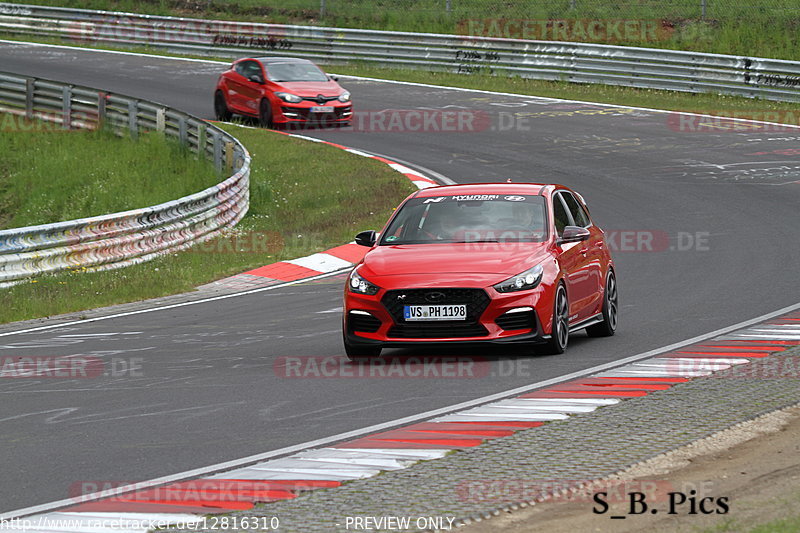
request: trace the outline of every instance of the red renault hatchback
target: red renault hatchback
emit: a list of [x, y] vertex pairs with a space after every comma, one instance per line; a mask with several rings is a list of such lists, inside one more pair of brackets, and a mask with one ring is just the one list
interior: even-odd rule
[[304, 59], [279, 57], [241, 58], [232, 64], [230, 69], [221, 74], [217, 83], [214, 96], [214, 107], [216, 118], [225, 121], [229, 120], [233, 113], [257, 118], [263, 127], [291, 124], [326, 123], [348, 124], [352, 117], [352, 105], [349, 92], [343, 89], [335, 79], [326, 74], [312, 62]]
[[444, 186], [425, 189], [412, 194], [398, 208], [380, 235], [373, 231], [361, 232], [355, 242], [371, 248], [351, 273], [345, 289], [343, 331], [346, 354], [352, 359], [378, 356], [384, 347], [401, 347], [419, 344], [500, 343], [541, 344], [550, 353], [564, 353], [570, 333], [584, 328], [590, 336], [613, 336], [617, 326], [618, 298], [614, 266], [602, 230], [593, 223], [582, 197], [564, 186], [554, 185], [503, 183]]

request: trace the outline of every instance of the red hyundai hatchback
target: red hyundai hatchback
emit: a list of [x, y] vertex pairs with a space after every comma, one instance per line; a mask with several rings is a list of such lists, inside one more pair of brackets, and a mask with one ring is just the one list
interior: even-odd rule
[[232, 64], [230, 69], [221, 74], [217, 83], [214, 96], [214, 107], [216, 118], [223, 121], [230, 120], [233, 113], [257, 118], [264, 128], [274, 125], [322, 123], [348, 124], [352, 117], [352, 105], [349, 92], [343, 89], [334, 78], [330, 77], [310, 61], [304, 59], [279, 57], [241, 58]]
[[357, 235], [356, 243], [371, 247], [362, 261], [352, 270], [345, 288], [343, 330], [345, 350], [350, 359], [377, 357], [384, 347], [400, 347], [419, 344], [502, 343], [542, 344], [549, 353], [564, 353], [570, 333], [584, 328], [590, 336], [613, 336], [617, 326], [618, 298], [614, 266], [602, 230], [593, 223], [582, 197], [565, 186], [556, 185], [500, 183], [444, 186], [421, 190], [409, 196], [395, 212], [380, 235], [370, 230]]

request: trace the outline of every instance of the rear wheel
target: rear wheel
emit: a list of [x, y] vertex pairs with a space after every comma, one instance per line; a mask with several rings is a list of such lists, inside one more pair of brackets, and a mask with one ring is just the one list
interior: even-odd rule
[[562, 354], [566, 349], [569, 337], [569, 303], [566, 291], [563, 284], [559, 284], [554, 301], [553, 320], [550, 338], [546, 345], [546, 352], [550, 354]]
[[607, 277], [602, 310], [603, 322], [590, 326], [586, 328], [587, 335], [591, 337], [604, 337], [613, 336], [617, 327], [618, 313], [618, 294], [615, 276], [613, 270], [609, 269]]
[[214, 103], [214, 107], [216, 119], [220, 121], [229, 121], [233, 115], [228, 108], [223, 94], [220, 90], [215, 93]]
[[259, 122], [260, 126], [266, 128], [270, 128], [273, 126], [272, 117], [272, 110], [270, 102], [266, 99], [262, 99], [259, 106]]

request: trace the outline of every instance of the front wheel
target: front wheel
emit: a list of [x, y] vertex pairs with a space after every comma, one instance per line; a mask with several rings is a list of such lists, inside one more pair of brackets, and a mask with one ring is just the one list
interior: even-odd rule
[[262, 99], [260, 103], [259, 108], [259, 122], [260, 126], [266, 128], [270, 128], [273, 126], [272, 117], [272, 110], [270, 102], [266, 99]]
[[220, 121], [228, 121], [231, 119], [232, 115], [228, 107], [223, 94], [220, 90], [215, 93], [214, 103], [214, 107], [216, 119]]
[[617, 327], [618, 315], [618, 294], [615, 276], [613, 270], [609, 269], [604, 294], [604, 298], [602, 310], [603, 322], [590, 326], [586, 328], [587, 335], [591, 337], [604, 337], [613, 336]]
[[559, 284], [554, 302], [553, 319], [550, 338], [546, 345], [546, 353], [555, 355], [564, 353], [568, 344], [569, 334], [569, 303], [566, 291], [563, 284]]
[[377, 358], [380, 356], [382, 349], [380, 346], [356, 346], [352, 345], [345, 340], [344, 342], [345, 352], [349, 360], [358, 362], [362, 362]]

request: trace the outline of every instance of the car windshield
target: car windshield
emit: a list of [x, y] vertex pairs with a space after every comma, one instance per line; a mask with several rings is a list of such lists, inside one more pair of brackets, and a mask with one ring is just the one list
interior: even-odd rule
[[300, 62], [285, 62], [283, 63], [270, 63], [267, 67], [270, 80], [276, 82], [320, 82], [329, 81], [325, 73], [312, 63]]
[[543, 242], [547, 237], [546, 212], [544, 198], [536, 195], [516, 195], [481, 194], [477, 195], [450, 195], [435, 197], [413, 198], [404, 204], [382, 236], [380, 245], [470, 242]]

